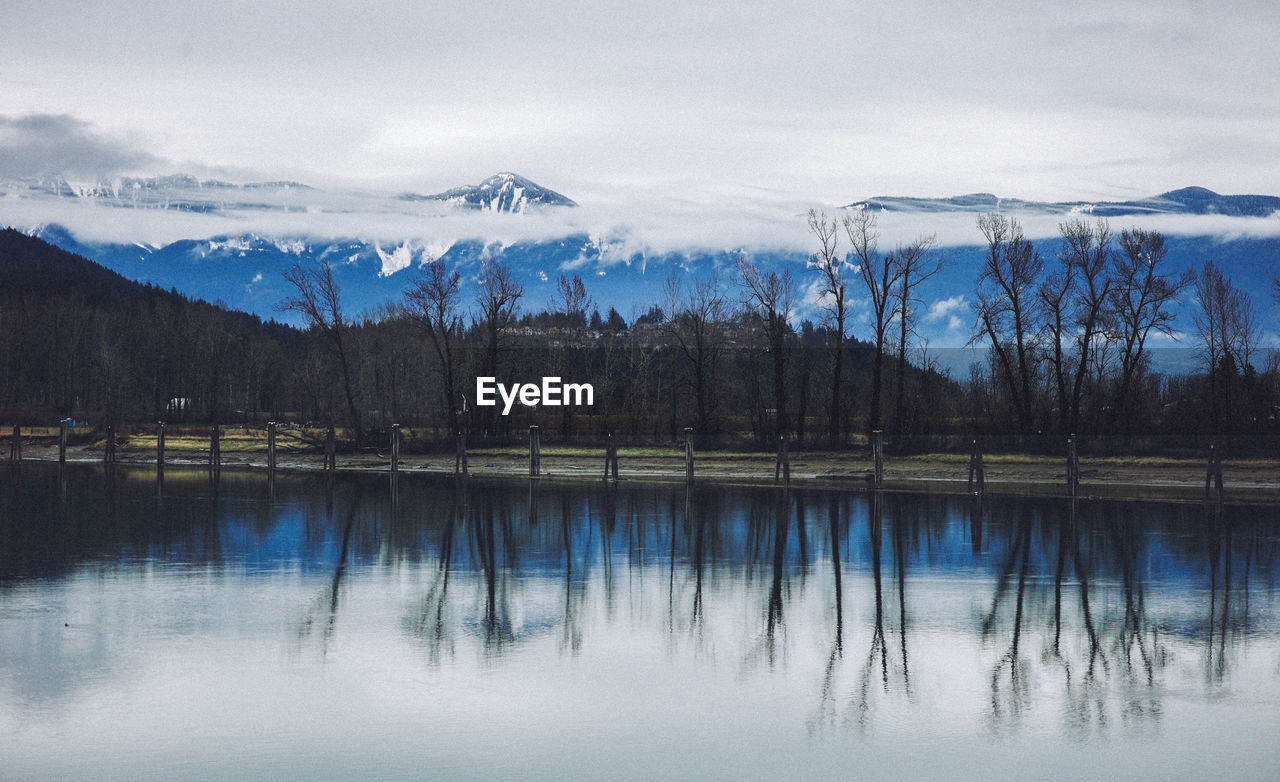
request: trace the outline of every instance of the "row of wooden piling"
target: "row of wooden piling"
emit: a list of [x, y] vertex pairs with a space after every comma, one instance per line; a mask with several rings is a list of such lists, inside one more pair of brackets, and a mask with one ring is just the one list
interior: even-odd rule
[[[1224, 490], [1221, 453], [1211, 444], [1205, 473], [1205, 497], [1223, 498]], [[972, 443], [968, 467], [967, 491], [981, 495], [985, 489], [985, 469], [982, 451], [976, 438]], [[1070, 496], [1078, 496], [1081, 477], [1077, 438], [1074, 434], [1067, 438], [1066, 487]], [[872, 481], [876, 490], [884, 487], [884, 433], [878, 430], [871, 433]], [[779, 437], [773, 482], [790, 485], [791, 479], [789, 447], [786, 437]], [[540, 434], [537, 424], [529, 427], [529, 477], [536, 478], [542, 476]], [[612, 432], [606, 438], [603, 478], [617, 481], [619, 477], [618, 447]], [[336, 471], [336, 428], [329, 426], [323, 441], [324, 471]], [[695, 478], [693, 432], [690, 426], [684, 429], [685, 480], [692, 484]], [[455, 473], [468, 474], [467, 435], [458, 431], [455, 441]], [[221, 428], [216, 423], [211, 429], [208, 461], [211, 469], [221, 469]], [[399, 471], [401, 448], [401, 426], [394, 423], [390, 435], [390, 469], [393, 474]], [[277, 423], [271, 421], [267, 426], [267, 468], [273, 472], [277, 467]], [[117, 463], [115, 426], [108, 425], [103, 458], [106, 464]], [[12, 430], [8, 455], [10, 461], [22, 461], [21, 426], [15, 425]], [[164, 470], [166, 422], [157, 422], [156, 465]], [[59, 464], [66, 461], [69, 427], [65, 420], [59, 424], [58, 443]]]

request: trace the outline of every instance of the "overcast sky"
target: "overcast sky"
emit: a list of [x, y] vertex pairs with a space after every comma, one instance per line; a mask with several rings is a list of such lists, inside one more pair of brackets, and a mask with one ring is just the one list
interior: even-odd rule
[[864, 4], [627, 2], [290, 2], [54, 2], [9, 4], [0, 35], [0, 173], [19, 173], [61, 163], [83, 175], [194, 170], [237, 178], [290, 177], [321, 185], [435, 191], [510, 169], [585, 203], [626, 204], [660, 194], [696, 204], [736, 198], [837, 205], [875, 195], [943, 196], [978, 191], [1035, 199], [1129, 199], [1195, 183], [1226, 193], [1280, 191], [1280, 6], [1273, 2], [1170, 3], [1157, 12], [1149, 3], [976, 3], [965, 6], [914, 2]]

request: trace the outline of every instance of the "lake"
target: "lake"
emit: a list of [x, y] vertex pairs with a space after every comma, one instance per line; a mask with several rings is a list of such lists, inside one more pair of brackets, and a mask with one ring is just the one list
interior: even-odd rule
[[1280, 510], [1275, 507], [918, 494], [673, 484], [500, 481], [431, 476], [280, 474], [224, 471], [215, 484], [204, 471], [169, 468], [159, 483], [153, 469], [0, 463], [0, 777], [19, 779], [325, 778], [718, 779], [965, 777], [1094, 778], [1273, 778], [1280, 766]]

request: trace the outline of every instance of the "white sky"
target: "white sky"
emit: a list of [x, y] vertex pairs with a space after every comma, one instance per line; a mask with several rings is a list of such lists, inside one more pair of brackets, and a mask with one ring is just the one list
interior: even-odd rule
[[[694, 207], [746, 200], [800, 210], [807, 204], [833, 206], [876, 195], [944, 196], [977, 191], [1037, 200], [1133, 198], [1194, 184], [1229, 194], [1280, 190], [1280, 5], [1273, 2], [1169, 3], [1018, 3], [857, 3], [506, 2], [145, 3], [54, 2], [9, 4], [0, 36], [0, 173], [70, 159], [87, 174], [197, 172], [236, 178], [292, 178], [323, 186], [433, 192], [512, 169], [587, 206], [619, 210], [661, 199]], [[66, 115], [60, 133], [38, 134], [20, 123], [32, 115]]]

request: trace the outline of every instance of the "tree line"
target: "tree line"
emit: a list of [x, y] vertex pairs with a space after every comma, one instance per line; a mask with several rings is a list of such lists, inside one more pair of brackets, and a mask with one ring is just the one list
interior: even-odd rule
[[[1006, 431], [1115, 434], [1147, 432], [1233, 433], [1275, 431], [1278, 396], [1276, 353], [1261, 349], [1262, 329], [1251, 297], [1210, 260], [1181, 273], [1171, 269], [1164, 235], [1134, 227], [1114, 235], [1108, 221], [1067, 220], [1059, 225], [1060, 240], [1056, 253], [1047, 261], [1026, 237], [1017, 221], [993, 212], [977, 220], [985, 251], [975, 290], [975, 325], [970, 343], [987, 348], [987, 362], [973, 369], [968, 390], [991, 427]], [[1153, 366], [1153, 342], [1179, 336], [1197, 351], [1199, 370], [1178, 376], [1160, 372]], [[1189, 330], [1178, 330], [1176, 304], [1188, 297], [1193, 315]]]
[[[1261, 347], [1261, 330], [1250, 294], [1209, 261], [1195, 273], [1173, 273], [1161, 234], [1074, 219], [1062, 223], [1057, 251], [1047, 261], [1015, 220], [993, 212], [976, 221], [986, 251], [974, 278], [971, 341], [980, 356], [967, 377], [951, 378], [917, 328], [926, 305], [919, 288], [948, 263], [930, 234], [882, 251], [874, 212], [850, 211], [835, 219], [814, 210], [807, 218], [815, 249], [806, 268], [765, 267], [743, 256], [729, 272], [699, 276], [677, 270], [668, 275], [660, 298], [625, 315], [612, 308], [601, 314], [581, 277], [562, 275], [549, 302], [532, 302], [512, 269], [499, 258], [483, 259], [472, 281], [442, 259], [417, 267], [402, 297], [368, 313], [348, 314], [329, 265], [301, 260], [283, 274], [293, 293], [277, 307], [302, 316], [303, 330], [128, 281], [93, 263], [8, 229], [0, 237], [0, 419], [37, 422], [70, 416], [103, 423], [158, 420], [258, 424], [270, 420], [342, 426], [359, 442], [399, 422], [443, 441], [457, 432], [502, 438], [536, 422], [553, 437], [594, 438], [613, 431], [635, 442], [674, 439], [685, 426], [719, 440], [770, 446], [781, 436], [808, 444], [842, 445], [873, 429], [899, 434], [1274, 432], [1279, 388], [1275, 355]], [[474, 405], [475, 377], [491, 376], [506, 384], [552, 376], [595, 386], [594, 407], [516, 408], [509, 417]], [[1190, 296], [1201, 371], [1176, 376], [1157, 372], [1152, 363], [1152, 341], [1176, 333], [1174, 305]], [[853, 329], [855, 302], [866, 324]]]

